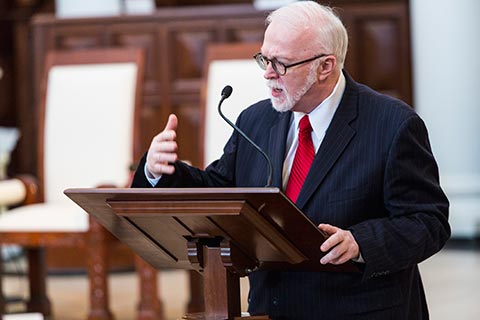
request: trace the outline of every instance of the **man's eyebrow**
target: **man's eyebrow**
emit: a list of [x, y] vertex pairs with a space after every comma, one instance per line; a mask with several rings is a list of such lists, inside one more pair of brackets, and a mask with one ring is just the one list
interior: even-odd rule
[[290, 61], [294, 59], [283, 56], [280, 55], [280, 56], [275, 55], [275, 56], [270, 57], [266, 55], [265, 55], [262, 53], [263, 56], [271, 60], [276, 59], [274, 60], [281, 61]]

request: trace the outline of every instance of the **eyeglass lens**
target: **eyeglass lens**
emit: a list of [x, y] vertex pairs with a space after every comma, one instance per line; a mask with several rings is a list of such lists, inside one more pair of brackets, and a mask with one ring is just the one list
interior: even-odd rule
[[258, 65], [264, 70], [266, 70], [269, 62], [272, 64], [272, 67], [276, 73], [280, 75], [284, 75], [286, 71], [286, 69], [284, 65], [275, 58], [271, 59], [269, 59], [261, 54], [262, 53], [257, 53], [254, 57]]

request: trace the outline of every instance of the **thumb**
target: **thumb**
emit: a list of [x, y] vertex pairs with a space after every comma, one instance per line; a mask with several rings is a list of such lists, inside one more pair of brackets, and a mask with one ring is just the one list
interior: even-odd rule
[[164, 131], [167, 130], [176, 130], [178, 125], [178, 120], [175, 114], [170, 114], [165, 128]]

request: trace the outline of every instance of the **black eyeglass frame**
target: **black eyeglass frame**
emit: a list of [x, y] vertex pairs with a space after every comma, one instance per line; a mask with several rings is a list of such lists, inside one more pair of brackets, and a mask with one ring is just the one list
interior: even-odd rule
[[[272, 67], [277, 75], [282, 76], [286, 74], [288, 68], [296, 66], [310, 62], [323, 57], [331, 55], [332, 54], [321, 54], [304, 60], [300, 61], [287, 65], [279, 61], [275, 58], [270, 59], [265, 56], [260, 52], [256, 53], [253, 57], [261, 69], [266, 70], [268, 66], [268, 62], [272, 64]], [[279, 72], [277, 66], [279, 64], [284, 68], [284, 72], [282, 73]], [[262, 63], [261, 60], [265, 60], [267, 63], [265, 64]]]

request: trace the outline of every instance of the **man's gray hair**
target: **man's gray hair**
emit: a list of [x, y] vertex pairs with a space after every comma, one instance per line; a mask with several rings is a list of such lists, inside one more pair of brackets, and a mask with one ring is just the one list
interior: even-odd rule
[[337, 67], [342, 70], [348, 47], [348, 35], [345, 27], [340, 19], [331, 7], [325, 6], [313, 1], [299, 1], [280, 8], [270, 13], [266, 19], [267, 26], [274, 21], [281, 21], [282, 24], [300, 32], [311, 32], [307, 29], [313, 28], [314, 43], [308, 45], [325, 51], [316, 53], [333, 54], [337, 60]]

